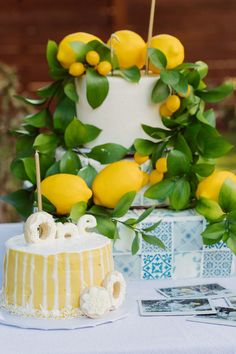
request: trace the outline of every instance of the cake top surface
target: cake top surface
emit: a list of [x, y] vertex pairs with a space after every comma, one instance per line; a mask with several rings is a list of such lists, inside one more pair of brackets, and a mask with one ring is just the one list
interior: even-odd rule
[[23, 234], [15, 236], [9, 239], [6, 243], [6, 249], [9, 249], [28, 253], [35, 254], [46, 255], [50, 255], [64, 253], [79, 253], [92, 250], [103, 247], [110, 244], [110, 240], [103, 236], [93, 232], [81, 236], [77, 238], [63, 239], [56, 239], [45, 242], [30, 244], [26, 242]]

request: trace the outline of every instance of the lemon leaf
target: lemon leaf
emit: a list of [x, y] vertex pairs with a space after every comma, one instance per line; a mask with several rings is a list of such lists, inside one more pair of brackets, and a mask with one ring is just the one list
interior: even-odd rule
[[59, 173], [60, 173], [60, 161], [58, 161], [56, 162], [49, 167], [45, 174], [45, 177]]
[[157, 221], [159, 222], [154, 223], [150, 226], [142, 229], [144, 230], [142, 231], [149, 232], [150, 232], [154, 230], [159, 226], [162, 221], [162, 220]]
[[206, 177], [212, 174], [215, 168], [215, 165], [211, 164], [206, 164], [202, 163], [204, 164], [197, 164], [192, 166], [192, 171], [203, 177]]
[[101, 131], [102, 130], [92, 125], [86, 124], [84, 124], [79, 120], [75, 117], [74, 118], [66, 128], [64, 137], [65, 141], [67, 147], [71, 147], [71, 148], [80, 146], [94, 140], [100, 133]]
[[135, 139], [134, 144], [135, 150], [140, 154], [144, 156], [151, 155], [155, 146], [155, 143], [151, 141], [144, 139]]
[[27, 124], [37, 128], [40, 128], [49, 126], [51, 122], [51, 118], [52, 118], [49, 110], [47, 109], [43, 109], [43, 110], [35, 114], [28, 115], [28, 116], [24, 118], [24, 120]]
[[1, 196], [0, 199], [1, 200], [8, 203], [12, 205], [23, 218], [26, 218], [33, 213], [33, 207], [34, 197], [32, 191], [30, 191], [21, 189], [19, 190], [11, 193], [7, 195]]
[[139, 223], [145, 219], [152, 213], [155, 208], [155, 206], [153, 206], [147, 209], [138, 217], [137, 222], [138, 223]]
[[190, 201], [190, 194], [191, 190], [190, 188], [190, 184], [186, 179], [182, 178], [175, 182], [174, 187], [172, 191], [169, 196], [169, 199], [171, 207], [176, 210], [180, 210], [186, 208]]
[[71, 218], [73, 222], [77, 222], [80, 217], [86, 213], [87, 205], [87, 203], [83, 201], [81, 201], [72, 206], [69, 217]]
[[217, 202], [212, 200], [207, 199], [202, 197], [202, 198], [199, 199], [196, 206], [196, 210], [199, 214], [203, 215], [206, 219], [212, 221], [216, 221], [224, 215], [224, 214], [221, 208]]
[[33, 105], [34, 106], [38, 106], [42, 105], [46, 102], [46, 98], [37, 99], [33, 99], [25, 97], [18, 95], [14, 95], [14, 98], [27, 104]]
[[60, 172], [63, 173], [74, 174], [76, 175], [81, 167], [81, 163], [79, 158], [77, 154], [74, 152], [70, 150], [69, 150], [65, 152], [60, 161]]
[[22, 159], [15, 158], [11, 163], [10, 169], [14, 176], [23, 181], [26, 180], [28, 180], [28, 177], [26, 173], [24, 165]]
[[122, 69], [119, 71], [120, 75], [128, 81], [136, 83], [139, 82], [139, 81], [141, 77], [140, 71], [137, 66], [133, 66], [131, 67], [126, 69]]
[[227, 178], [224, 182], [220, 190], [219, 197], [219, 203], [222, 209], [226, 212], [230, 212], [234, 210], [236, 210], [236, 183], [229, 178]]
[[187, 78], [189, 84], [195, 88], [198, 88], [201, 78], [200, 77], [200, 73], [199, 75], [198, 71], [194, 70], [195, 71], [190, 71], [187, 76], [186, 78]]
[[155, 139], [164, 139], [168, 136], [172, 134], [173, 133], [169, 130], [168, 130], [161, 128], [153, 127], [143, 124], [142, 123], [142, 127], [145, 133], [149, 135], [151, 137]]
[[167, 178], [162, 181], [148, 188], [144, 194], [145, 197], [152, 199], [161, 200], [165, 199], [169, 196], [173, 189], [175, 184], [175, 182], [171, 179], [170, 179]]
[[76, 87], [74, 82], [74, 78], [73, 81], [67, 82], [64, 86], [64, 92], [67, 97], [72, 101], [76, 103], [79, 101], [79, 97], [77, 91], [76, 92]]
[[164, 244], [160, 239], [155, 236], [143, 233], [141, 233], [142, 235], [143, 240], [148, 243], [158, 247], [162, 249], [165, 249], [166, 248]]
[[59, 101], [54, 112], [53, 117], [54, 124], [54, 128], [63, 132], [65, 131], [67, 127], [76, 115], [76, 108], [74, 102], [72, 102], [69, 98], [65, 96], [64, 98]]
[[109, 218], [104, 217], [96, 215], [97, 224], [97, 228], [100, 234], [101, 234], [111, 239], [113, 239], [115, 235], [116, 231], [116, 224]]
[[48, 98], [53, 97], [56, 93], [61, 83], [61, 81], [56, 81], [44, 87], [38, 89], [37, 92], [38, 95], [43, 98]]
[[131, 249], [132, 255], [134, 255], [138, 252], [139, 248], [139, 242], [140, 244], [139, 236], [138, 232], [135, 232], [135, 237], [132, 243]]
[[225, 227], [224, 223], [220, 222], [221, 223], [216, 223], [208, 225], [205, 230], [206, 231], [203, 231], [202, 235], [204, 239], [214, 240], [218, 242], [222, 238], [225, 233]]
[[160, 78], [156, 83], [154, 87], [153, 88], [152, 92], [151, 97], [153, 103], [158, 103], [162, 102], [168, 97], [170, 93], [170, 89], [168, 85], [164, 83]]
[[154, 66], [158, 69], [165, 69], [167, 64], [167, 59], [164, 53], [158, 49], [154, 48], [148, 48], [148, 55], [149, 59]]
[[105, 99], [108, 93], [109, 89], [109, 83], [107, 77], [100, 75], [97, 71], [92, 68], [87, 68], [86, 73], [86, 91], [88, 103], [89, 103], [91, 107], [95, 109], [101, 105]]
[[76, 61], [79, 62], [84, 62], [86, 57], [87, 52], [90, 50], [89, 46], [85, 43], [78, 41], [73, 41], [68, 43], [69, 45], [72, 49], [76, 56]]
[[210, 110], [203, 112], [199, 111], [196, 116], [198, 120], [205, 124], [206, 124], [214, 128], [216, 125], [216, 119], [215, 114], [213, 110], [214, 109], [210, 109]]
[[89, 165], [88, 165], [79, 170], [78, 175], [83, 178], [86, 183], [89, 186], [87, 187], [91, 187], [94, 180], [97, 174], [97, 172], [95, 168], [93, 166]]
[[170, 85], [175, 85], [179, 82], [180, 78], [180, 73], [178, 71], [174, 70], [169, 70], [165, 71], [161, 71], [160, 75], [161, 79], [165, 84]]
[[43, 134], [39, 134], [36, 138], [33, 145], [34, 149], [39, 151], [40, 153], [45, 154], [52, 152], [56, 149], [57, 146], [59, 141], [58, 137], [54, 134], [47, 134], [41, 133]]
[[173, 150], [168, 154], [167, 161], [167, 168], [169, 175], [174, 176], [181, 176], [189, 172], [190, 168], [190, 161], [187, 155], [184, 153], [178, 150]]
[[134, 191], [130, 191], [122, 196], [119, 201], [115, 207], [113, 213], [112, 211], [112, 216], [118, 218], [123, 216], [127, 213], [133, 202], [136, 195], [136, 192]]
[[198, 61], [194, 64], [198, 65], [196, 66], [196, 70], [197, 70], [199, 74], [201, 79], [202, 79], [207, 76], [208, 72], [208, 66], [205, 62], [201, 61]]
[[25, 171], [27, 175], [28, 178], [27, 179], [34, 184], [36, 184], [36, 176], [35, 161], [33, 157], [26, 157], [22, 159], [24, 165]]
[[226, 97], [230, 95], [233, 91], [233, 84], [229, 82], [227, 82], [213, 89], [206, 89], [201, 91], [197, 91], [197, 95], [202, 98], [205, 102], [214, 103], [218, 102], [222, 100]]
[[124, 147], [118, 144], [108, 143], [109, 144], [105, 144], [99, 145], [93, 148], [92, 149], [87, 155], [88, 157], [96, 160], [102, 163], [102, 164], [106, 164], [120, 160], [126, 155], [128, 150]]
[[179, 132], [175, 140], [174, 141], [174, 148], [179, 151], [180, 151], [185, 154], [190, 161], [192, 161], [192, 152], [186, 140], [182, 134], [180, 133]]
[[175, 84], [172, 84], [172, 88], [178, 93], [184, 94], [185, 95], [187, 93], [188, 89], [188, 82], [186, 78], [183, 74], [180, 73], [179, 77], [179, 81]]
[[226, 243], [229, 249], [231, 249], [231, 250], [234, 254], [235, 256], [236, 254], [236, 239], [234, 237], [230, 237], [230, 239], [229, 237]]

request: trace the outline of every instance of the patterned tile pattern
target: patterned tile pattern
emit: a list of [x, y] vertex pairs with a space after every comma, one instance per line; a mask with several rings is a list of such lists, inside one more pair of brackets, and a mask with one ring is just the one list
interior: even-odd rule
[[202, 276], [205, 277], [220, 277], [229, 276], [231, 273], [232, 260], [233, 258], [232, 253], [229, 251], [225, 251], [222, 250], [218, 251], [204, 251], [203, 254], [203, 263]]
[[173, 224], [173, 233], [174, 251], [179, 252], [195, 251], [200, 250], [203, 248], [203, 244], [201, 236], [201, 234], [203, 231], [203, 220], [193, 220], [189, 221], [184, 221], [180, 222], [174, 221]]
[[228, 249], [227, 245], [222, 241], [219, 242], [213, 245], [204, 245], [204, 249], [208, 249], [208, 250], [210, 249], [215, 250], [224, 249]]
[[173, 260], [173, 279], [192, 278], [196, 278], [200, 277], [201, 273], [201, 267], [202, 253], [201, 251], [198, 251], [194, 252], [174, 253]]
[[[163, 250], [157, 246], [152, 245], [142, 240], [142, 253], [146, 253], [148, 254], [152, 253], [165, 252], [171, 252], [172, 248], [172, 223], [163, 221], [160, 224], [155, 230], [148, 232], [147, 233], [156, 237], [160, 239], [165, 245], [166, 249], [164, 250]], [[152, 226], [153, 222], [146, 222], [142, 223], [141, 228], [146, 228]]]
[[165, 254], [146, 255], [142, 254], [142, 278], [147, 280], [152, 279], [160, 279], [169, 278], [171, 277], [172, 261], [172, 254], [170, 253], [163, 253]]
[[136, 280], [140, 279], [141, 275], [141, 256], [135, 255], [136, 256], [128, 255], [115, 255], [114, 258], [115, 269], [123, 274], [126, 279], [131, 280]]

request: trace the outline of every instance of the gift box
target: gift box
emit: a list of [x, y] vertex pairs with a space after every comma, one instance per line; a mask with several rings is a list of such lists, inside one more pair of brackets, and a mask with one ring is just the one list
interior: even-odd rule
[[[158, 238], [165, 244], [165, 250], [146, 242], [140, 237], [140, 249], [136, 255], [131, 255], [130, 251], [134, 236], [134, 232], [122, 224], [120, 224], [119, 229], [120, 238], [115, 242], [113, 251], [115, 264], [116, 269], [124, 274], [127, 279], [142, 279], [146, 280], [171, 278], [175, 279], [192, 278], [225, 277], [231, 276], [234, 272], [234, 264], [235, 258], [232, 253], [223, 242], [210, 246], [203, 245], [201, 233], [203, 232], [207, 221], [193, 210], [189, 210], [177, 212], [164, 209], [155, 209], [149, 217], [145, 219], [139, 227], [146, 228], [160, 220], [162, 221], [154, 230], [147, 233]], [[126, 218], [136, 218], [141, 214], [143, 210], [134, 210], [129, 212]]]

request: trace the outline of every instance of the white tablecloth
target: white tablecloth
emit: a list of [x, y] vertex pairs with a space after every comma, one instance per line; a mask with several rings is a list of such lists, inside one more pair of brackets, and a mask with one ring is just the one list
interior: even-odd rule
[[[140, 317], [138, 313], [137, 299], [144, 298], [152, 298], [156, 296], [155, 287], [176, 284], [196, 283], [196, 280], [182, 281], [174, 282], [170, 280], [163, 281], [144, 281], [130, 282], [128, 285], [128, 300], [130, 304], [130, 313], [127, 318], [111, 324], [102, 325], [98, 327], [68, 331], [49, 331], [27, 330], [0, 325], [0, 354], [7, 354], [108, 354], [135, 354], [236, 354], [236, 327], [228, 327], [188, 322], [182, 317]], [[2, 263], [3, 245], [7, 238], [14, 235], [21, 229], [22, 225], [16, 224], [2, 224], [0, 227], [0, 263]], [[215, 280], [228, 287], [236, 291], [236, 278], [229, 279], [209, 279], [210, 282]]]

